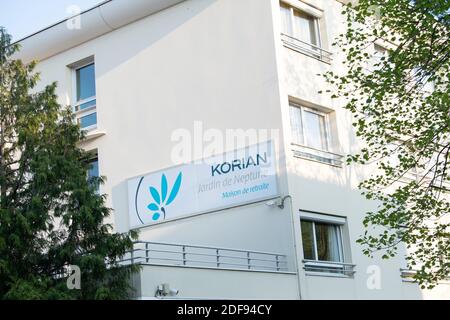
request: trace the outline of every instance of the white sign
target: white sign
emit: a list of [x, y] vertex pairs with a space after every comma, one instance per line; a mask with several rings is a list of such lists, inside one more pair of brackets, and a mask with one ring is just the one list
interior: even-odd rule
[[171, 168], [129, 180], [128, 185], [130, 226], [134, 228], [145, 225], [197, 214], [211, 212], [244, 204], [260, 201], [278, 196], [277, 180], [274, 149], [272, 142], [267, 142], [192, 163]]

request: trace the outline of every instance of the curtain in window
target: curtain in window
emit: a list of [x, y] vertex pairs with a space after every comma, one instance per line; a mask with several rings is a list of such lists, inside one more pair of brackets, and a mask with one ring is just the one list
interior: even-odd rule
[[313, 230], [313, 223], [309, 221], [301, 221], [301, 225], [302, 241], [303, 245], [304, 259], [311, 260], [316, 260], [315, 255], [314, 239]]
[[315, 18], [294, 9], [294, 21], [295, 37], [303, 41], [318, 46], [318, 40], [316, 35]]
[[340, 247], [339, 245], [340, 241], [339, 230], [339, 226], [326, 224], [316, 223], [315, 225], [317, 246], [318, 260], [323, 261], [342, 262], [342, 258], [340, 252]]
[[293, 36], [291, 18], [291, 8], [283, 4], [280, 5], [281, 15], [281, 19], [282, 25], [281, 27], [282, 33], [292, 36]]
[[290, 118], [292, 135], [293, 143], [303, 145], [305, 142], [304, 143], [303, 128], [301, 110], [299, 107], [293, 106], [291, 104], [290, 109]]
[[316, 113], [310, 112], [305, 110], [304, 113], [305, 125], [306, 145], [313, 148], [321, 150], [328, 150], [327, 136], [326, 131], [325, 117]]

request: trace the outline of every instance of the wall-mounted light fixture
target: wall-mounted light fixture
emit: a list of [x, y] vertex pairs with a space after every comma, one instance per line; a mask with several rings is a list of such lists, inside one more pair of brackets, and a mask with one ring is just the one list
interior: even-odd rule
[[284, 209], [285, 205], [285, 201], [289, 198], [291, 198], [291, 196], [289, 195], [275, 199], [270, 200], [266, 202], [266, 205], [270, 207], [274, 207], [276, 206], [281, 209]]
[[285, 196], [279, 200], [278, 206], [280, 209], [284, 209], [285, 205], [285, 201], [288, 199], [292, 199], [293, 198], [289, 195], [287, 195]]
[[170, 288], [170, 285], [166, 283], [165, 283], [163, 284], [158, 285], [155, 295], [155, 297], [173, 297], [178, 295], [180, 289]]

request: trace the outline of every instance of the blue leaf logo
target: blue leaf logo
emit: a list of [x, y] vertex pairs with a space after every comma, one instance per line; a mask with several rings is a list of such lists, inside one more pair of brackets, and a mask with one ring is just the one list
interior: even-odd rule
[[149, 192], [153, 201], [153, 202], [148, 205], [148, 209], [152, 212], [153, 216], [152, 217], [153, 221], [158, 221], [163, 215], [163, 220], [167, 219], [166, 218], [166, 207], [170, 205], [176, 198], [179, 192], [181, 186], [182, 180], [182, 173], [180, 172], [177, 177], [173, 186], [168, 196], [168, 182], [165, 174], [162, 175], [160, 193], [156, 188], [152, 187], [149, 188]]

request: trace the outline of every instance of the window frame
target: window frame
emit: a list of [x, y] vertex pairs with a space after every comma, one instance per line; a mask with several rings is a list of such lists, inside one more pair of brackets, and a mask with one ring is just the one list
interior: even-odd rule
[[[91, 167], [92, 163], [96, 162], [97, 163], [98, 175], [97, 177], [100, 177], [100, 172], [99, 159], [98, 154], [93, 154], [92, 157], [89, 158], [88, 163]], [[89, 170], [88, 172], [88, 176], [89, 178], [94, 177], [89, 175]]]
[[[313, 261], [320, 265], [320, 263], [326, 263], [327, 265], [335, 263], [340, 264], [345, 263], [345, 254], [343, 236], [342, 229], [342, 224], [334, 222], [328, 221], [321, 221], [306, 217], [300, 217], [300, 222], [308, 222], [312, 224], [313, 244], [314, 259], [308, 259], [309, 261]], [[316, 223], [332, 226], [337, 229], [336, 236], [337, 234], [337, 241], [338, 249], [339, 261], [333, 261], [319, 260], [317, 240], [316, 231]], [[302, 244], [303, 242], [303, 235], [302, 237]], [[303, 253], [304, 255], [304, 248]]]
[[[72, 104], [72, 108], [75, 115], [77, 123], [81, 126], [81, 120], [82, 118], [96, 114], [96, 124], [80, 128], [84, 131], [92, 131], [98, 127], [97, 101], [97, 94], [96, 71], [96, 64], [94, 58], [88, 58], [88, 60], [83, 60], [83, 63], [75, 64], [71, 67], [72, 77], [72, 95], [74, 103]], [[78, 89], [77, 85], [78, 81], [77, 76], [78, 71], [90, 65], [94, 65], [94, 73], [95, 91], [96, 91], [94, 96], [82, 100], [78, 100], [77, 93]], [[95, 103], [83, 109], [80, 109], [80, 105], [81, 106], [88, 103], [95, 101]]]
[[[284, 47], [318, 60], [325, 63], [330, 64], [332, 59], [332, 53], [326, 50], [324, 46], [326, 43], [326, 28], [324, 25], [324, 17], [323, 10], [313, 7], [306, 3], [295, 0], [280, 0], [279, 3], [280, 33], [282, 42]], [[311, 32], [317, 40], [317, 45], [303, 40], [296, 37], [295, 32], [296, 28], [295, 23], [295, 12], [308, 16], [313, 20], [313, 24], [314, 32], [310, 29]], [[289, 30], [287, 33], [285, 30], [285, 22], [286, 22]], [[289, 11], [288, 13], [282, 12], [282, 10]], [[297, 1], [294, 3], [290, 1]]]
[[[293, 144], [302, 146], [319, 151], [324, 152], [332, 152], [331, 149], [332, 144], [331, 137], [331, 131], [329, 118], [329, 114], [327, 113], [313, 108], [307, 107], [301, 104], [289, 101], [289, 108], [293, 107], [301, 109], [300, 110], [302, 126], [302, 130], [303, 142], [299, 144], [299, 143], [294, 142], [293, 136], [291, 140]], [[326, 149], [319, 149], [312, 147], [307, 144], [305, 120], [305, 114], [304, 116], [305, 111], [315, 114], [324, 118], [325, 134], [324, 140], [326, 144]], [[293, 128], [290, 120], [291, 132], [292, 137], [293, 135]], [[291, 117], [291, 113], [289, 116]]]
[[389, 56], [389, 52], [387, 47], [379, 43], [375, 42], [374, 41], [372, 48], [371, 57], [369, 61], [368, 62], [368, 68], [367, 68], [370, 72], [374, 72], [375, 71], [380, 70], [380, 66], [377, 66], [377, 64], [387, 63], [386, 62]]
[[[285, 34], [283, 29], [282, 33], [288, 36], [300, 41], [304, 43], [320, 49], [322, 48], [322, 42], [320, 29], [319, 18], [315, 16], [310, 13], [300, 9], [286, 2], [280, 1], [280, 7], [287, 7], [290, 13], [289, 16], [290, 21], [289, 22], [290, 30], [291, 34]], [[313, 22], [314, 29], [312, 33], [317, 39], [317, 44], [309, 43], [297, 37], [298, 31], [295, 22], [296, 17], [295, 16], [295, 10], [302, 15], [312, 18]]]
[[[92, 163], [97, 162], [97, 166], [98, 176], [95, 177], [101, 177], [100, 168], [100, 161], [98, 153], [98, 150], [92, 150], [94, 151], [89, 151], [89, 157], [87, 161], [87, 163], [90, 167], [92, 164]], [[94, 177], [89, 175], [91, 168], [86, 172], [86, 177], [88, 180], [92, 178], [92, 177]], [[96, 189], [97, 194], [101, 193], [100, 192], [100, 185], [98, 185]]]

